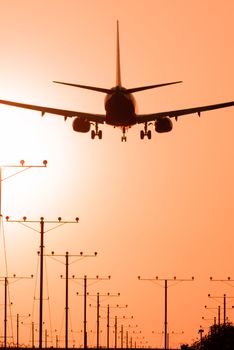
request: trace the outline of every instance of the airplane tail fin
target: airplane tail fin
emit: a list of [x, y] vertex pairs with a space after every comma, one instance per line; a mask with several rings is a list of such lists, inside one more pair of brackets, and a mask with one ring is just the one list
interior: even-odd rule
[[117, 41], [116, 45], [117, 43], [116, 52], [116, 86], [122, 87], [121, 86], [121, 76], [120, 59], [120, 52], [119, 35], [119, 22], [117, 19]]
[[[116, 87], [122, 87], [121, 80], [121, 72], [120, 57], [119, 26], [119, 22], [117, 19], [117, 28], [116, 49]], [[111, 89], [106, 89], [106, 88], [90, 86], [77, 84], [69, 83], [58, 81], [52, 81], [55, 83], [86, 89], [95, 91], [107, 94], [109, 94], [113, 93], [113, 88]], [[165, 86], [175, 84], [181, 83], [183, 81], [177, 81], [173, 82], [166, 83], [151, 85], [132, 88], [122, 90], [124, 94], [130, 94], [136, 92]]]

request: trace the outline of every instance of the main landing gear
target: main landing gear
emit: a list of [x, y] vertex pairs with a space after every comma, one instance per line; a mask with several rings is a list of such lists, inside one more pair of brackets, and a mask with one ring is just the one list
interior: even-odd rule
[[148, 125], [149, 124], [145, 123], [144, 128], [145, 129], [140, 131], [140, 137], [142, 141], [146, 135], [147, 136], [149, 140], [150, 138], [151, 140], [152, 133], [151, 135], [151, 130], [148, 130]]
[[91, 139], [94, 139], [96, 136], [100, 139], [102, 139], [102, 130], [100, 130], [98, 129], [98, 125], [99, 124], [95, 123], [95, 130], [91, 130]]
[[126, 134], [126, 130], [124, 126], [122, 130], [123, 131], [123, 135], [122, 135], [121, 139], [122, 143], [124, 140], [126, 143], [127, 139]]

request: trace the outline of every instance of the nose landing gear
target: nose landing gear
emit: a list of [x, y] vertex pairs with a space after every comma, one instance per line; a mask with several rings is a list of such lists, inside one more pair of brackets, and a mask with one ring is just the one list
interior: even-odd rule
[[98, 125], [99, 124], [95, 123], [95, 130], [91, 130], [91, 139], [94, 139], [96, 136], [100, 139], [102, 139], [102, 130], [100, 130], [98, 129]]
[[122, 141], [126, 142], [127, 141], [126, 132], [126, 130], [124, 126], [122, 130], [123, 132], [123, 136], [122, 134], [121, 141], [124, 142]]
[[142, 141], [146, 135], [147, 136], [149, 140], [150, 138], [151, 140], [152, 135], [151, 130], [148, 130], [148, 123], [145, 123], [144, 128], [145, 129], [140, 131], [140, 137]]

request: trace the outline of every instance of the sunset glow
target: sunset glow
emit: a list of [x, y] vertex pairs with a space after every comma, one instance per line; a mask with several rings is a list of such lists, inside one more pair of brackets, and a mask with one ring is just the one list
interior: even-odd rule
[[[208, 297], [209, 293], [215, 295], [233, 295], [233, 283], [210, 282], [210, 275], [219, 279], [234, 278], [233, 257], [234, 140], [233, 135], [234, 126], [233, 107], [201, 113], [201, 119], [196, 115], [184, 116], [173, 122], [173, 132], [158, 135], [152, 126], [152, 140], [139, 140], [141, 127], [137, 125], [129, 129], [126, 143], [121, 143], [121, 130], [102, 124], [103, 140], [91, 140], [90, 133], [74, 133], [71, 118], [65, 122], [63, 117], [46, 114], [43, 118], [39, 112], [0, 105], [0, 166], [18, 164], [22, 158], [28, 164], [40, 165], [45, 158], [49, 165], [44, 169], [33, 169], [2, 182], [2, 214], [16, 220], [21, 218], [55, 220], [60, 217], [67, 221], [80, 217], [78, 225], [66, 225], [45, 233], [45, 253], [72, 254], [99, 252], [95, 258], [85, 258], [69, 265], [69, 274], [80, 278], [111, 275], [111, 279], [88, 285], [90, 295], [121, 293], [119, 297], [101, 300], [100, 344], [106, 347], [106, 305], [129, 305], [124, 309], [111, 309], [111, 346], [114, 346], [114, 316], [118, 316], [119, 331], [122, 322], [138, 346], [163, 347], [164, 315], [164, 284], [138, 280], [138, 276], [145, 278], [196, 278], [190, 283], [172, 283], [168, 289], [168, 328], [171, 346], [176, 348], [197, 338], [200, 325], [207, 331], [210, 323], [202, 320], [202, 316], [209, 319], [217, 315], [203, 306], [217, 307], [218, 303]], [[0, 25], [1, 54], [0, 59], [0, 99], [93, 113], [104, 113], [104, 95], [97, 92], [53, 84], [53, 80], [110, 88], [115, 85], [116, 19], [120, 24], [120, 42], [122, 83], [125, 88], [182, 80], [182, 84], [134, 93], [140, 113], [150, 113], [233, 101], [233, 20], [234, 2], [230, 0], [219, 1], [153, 0], [87, 0], [23, 0], [13, 1], [1, 0]], [[38, 269], [38, 253], [40, 242], [39, 225], [33, 225], [33, 231], [17, 223], [7, 223], [4, 218], [0, 236], [0, 277], [6, 276], [6, 251], [8, 275], [34, 276], [33, 280], [23, 280], [9, 285], [12, 317], [8, 314], [8, 334], [16, 338], [16, 315], [32, 315], [20, 327], [21, 344], [32, 344], [31, 322], [36, 322], [35, 343], [38, 347], [39, 274]], [[55, 259], [47, 256], [45, 270], [44, 329], [48, 330], [48, 344], [55, 346], [56, 336], [60, 339], [60, 347], [64, 347], [65, 318], [65, 282], [59, 275], [65, 275], [65, 258]], [[83, 297], [83, 280], [69, 280], [69, 346], [81, 347], [83, 343]], [[88, 346], [96, 346], [96, 308], [88, 306], [87, 316]], [[4, 285], [2, 281], [0, 292], [1, 305], [4, 305]], [[7, 177], [14, 170], [2, 167], [3, 177]], [[4, 313], [1, 308], [0, 334], [2, 338]], [[96, 297], [89, 296], [88, 304], [96, 305]], [[228, 320], [234, 321], [233, 311], [228, 310]], [[121, 321], [123, 316], [134, 319]]]

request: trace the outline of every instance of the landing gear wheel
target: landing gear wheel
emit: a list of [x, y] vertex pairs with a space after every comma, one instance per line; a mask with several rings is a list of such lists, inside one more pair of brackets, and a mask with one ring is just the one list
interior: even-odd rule
[[121, 139], [122, 143], [124, 140], [126, 142], [127, 141], [126, 132], [126, 128], [124, 127], [123, 126], [122, 131], [123, 133]]
[[151, 125], [146, 122], [144, 126], [144, 130], [141, 130], [140, 133], [140, 137], [142, 141], [146, 135], [148, 139], [151, 139], [152, 135], [151, 130], [148, 130], [148, 125]]
[[91, 139], [95, 139], [96, 135], [99, 139], [102, 139], [102, 130], [99, 130], [98, 127], [98, 123], [95, 123], [95, 130], [91, 130]]
[[145, 135], [144, 131], [142, 129], [140, 132], [140, 139], [143, 140]]

